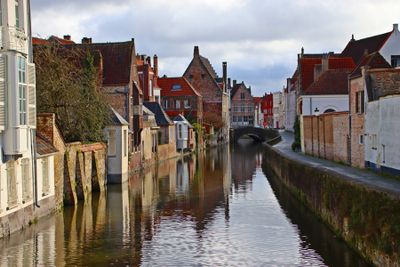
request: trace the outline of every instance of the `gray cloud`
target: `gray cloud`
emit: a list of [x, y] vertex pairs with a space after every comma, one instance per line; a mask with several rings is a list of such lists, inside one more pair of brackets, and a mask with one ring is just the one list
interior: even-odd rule
[[306, 52], [315, 52], [342, 51], [353, 32], [359, 38], [391, 30], [391, 24], [397, 22], [400, 3], [396, 0], [388, 0], [378, 4], [373, 0], [328, 0], [324, 1], [310, 0], [283, 0], [279, 1], [267, 0], [263, 1], [255, 0], [150, 0], [96, 0], [71, 0], [67, 1], [43, 0], [36, 0], [32, 2], [33, 20], [33, 32], [41, 36], [71, 34], [74, 40], [78, 41], [84, 36], [93, 37], [94, 41], [124, 41], [135, 37], [138, 53], [159, 54], [161, 71], [171, 76], [181, 75], [191, 58], [194, 45], [199, 45], [202, 54], [210, 59], [219, 74], [221, 61], [225, 60], [229, 62], [231, 77], [246, 81], [246, 84], [253, 85], [253, 91], [260, 95], [264, 91], [279, 90], [285, 83], [286, 77], [293, 73], [296, 62], [296, 55], [303, 45]]

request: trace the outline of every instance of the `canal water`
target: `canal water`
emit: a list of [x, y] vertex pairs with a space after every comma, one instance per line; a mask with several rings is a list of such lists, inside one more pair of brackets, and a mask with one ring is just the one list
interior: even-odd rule
[[262, 157], [262, 146], [249, 143], [243, 143], [232, 147], [212, 150], [200, 155], [178, 160], [165, 161], [141, 174], [132, 175], [126, 184], [109, 186], [106, 193], [93, 195], [92, 199], [76, 208], [66, 207], [63, 212], [41, 220], [35, 225], [0, 241], [0, 266], [353, 266], [367, 266], [365, 262], [313, 216], [310, 212], [297, 202], [276, 179], [266, 177], [261, 167]]

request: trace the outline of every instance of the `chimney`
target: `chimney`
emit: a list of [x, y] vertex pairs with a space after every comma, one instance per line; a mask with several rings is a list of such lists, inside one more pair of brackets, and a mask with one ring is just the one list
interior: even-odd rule
[[231, 78], [228, 78], [228, 89], [232, 88], [231, 87]]
[[157, 77], [158, 77], [158, 59], [157, 55], [154, 55], [153, 58], [153, 64], [154, 76]]
[[71, 36], [69, 35], [65, 35], [64, 34], [63, 39], [66, 40], [70, 41], [71, 40]]
[[92, 38], [84, 37], [82, 39], [82, 44], [92, 44]]
[[149, 66], [150, 68], [151, 66], [151, 59], [152, 58], [148, 57], [146, 58], [146, 62]]
[[352, 34], [352, 36], [351, 41], [355, 41], [354, 34]]
[[228, 88], [227, 81], [227, 62], [224, 62], [222, 63], [223, 67], [223, 78], [224, 90], [226, 93]]
[[393, 31], [399, 32], [397, 31], [399, 31], [398, 26], [398, 24], [393, 24]]
[[199, 48], [200, 47], [196, 46], [194, 48], [194, 57], [201, 55], [199, 53]]
[[301, 50], [301, 54], [303, 57], [304, 53], [304, 47], [302, 47]]
[[237, 82], [237, 80], [233, 80], [233, 86], [236, 86]]

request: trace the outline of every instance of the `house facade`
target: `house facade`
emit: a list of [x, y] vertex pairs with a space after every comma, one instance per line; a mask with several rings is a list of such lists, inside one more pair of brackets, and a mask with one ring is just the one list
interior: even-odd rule
[[177, 151], [193, 151], [195, 148], [196, 143], [195, 141], [195, 137], [193, 129], [193, 127], [190, 123], [183, 115], [179, 114], [179, 115], [172, 119], [175, 125], [176, 139], [176, 145]]
[[128, 135], [129, 133], [129, 123], [119, 114], [112, 108], [111, 109], [110, 115], [111, 119], [111, 123], [104, 129], [104, 133], [107, 138], [107, 179], [108, 183], [122, 183], [128, 180], [128, 169], [129, 161], [128, 163], [129, 145]]
[[7, 235], [23, 227], [35, 218], [40, 217], [54, 210], [54, 178], [53, 155], [56, 150], [45, 140], [36, 136], [36, 92], [35, 69], [32, 57], [32, 46], [30, 14], [30, 7], [27, 1], [6, 0], [2, 1], [0, 18], [2, 27], [2, 33], [0, 53], [0, 179], [0, 237]]
[[261, 102], [262, 104], [262, 97], [253, 97], [254, 101], [254, 126], [257, 127], [263, 127], [263, 123], [264, 115], [263, 117], [262, 107]]
[[163, 77], [158, 79], [158, 83], [161, 89], [161, 103], [163, 108], [168, 115], [173, 118], [181, 114], [190, 121], [202, 124], [203, 120], [203, 98], [199, 92], [190, 84], [186, 78], [182, 77]]
[[283, 128], [284, 123], [283, 122], [281, 119], [282, 117], [282, 110], [283, 104], [282, 106], [283, 99], [282, 94], [283, 93], [278, 91], [273, 93], [273, 109], [273, 128], [274, 128], [278, 129]]
[[261, 105], [263, 114], [263, 127], [266, 128], [273, 128], [273, 94], [271, 93], [269, 94], [265, 94], [262, 99]]
[[231, 92], [231, 127], [234, 128], [246, 126], [255, 126], [254, 109], [255, 111], [254, 104], [254, 100], [251, 94], [251, 88], [247, 88], [243, 82], [238, 85], [235, 80]]
[[365, 167], [365, 160], [364, 156], [365, 146], [365, 107], [367, 102], [366, 87], [366, 82], [365, 70], [372, 68], [391, 68], [390, 64], [381, 56], [379, 52], [376, 52], [371, 54], [362, 56], [364, 57], [353, 71], [349, 77], [349, 101], [350, 123], [350, 163], [353, 166], [361, 168]]
[[158, 85], [158, 59], [157, 55], [154, 55], [153, 60], [153, 67], [151, 63], [151, 58], [145, 55], [136, 55], [136, 61], [137, 69], [141, 88], [143, 92], [143, 97], [144, 101], [149, 102], [156, 102], [160, 103], [161, 90]]
[[375, 170], [384, 172], [396, 175], [400, 175], [400, 164], [398, 159], [400, 158], [400, 144], [398, 134], [400, 131], [400, 124], [398, 123], [398, 114], [400, 114], [400, 69], [372, 69], [365, 71], [365, 75], [370, 82], [366, 86], [365, 134], [365, 165]]
[[195, 46], [193, 59], [187, 68], [183, 76], [189, 81], [203, 97], [203, 119], [205, 123], [210, 124], [219, 130], [217, 138], [219, 142], [229, 142], [229, 137], [230, 120], [229, 111], [229, 96], [227, 90], [227, 65], [225, 61], [223, 64], [223, 77], [220, 79], [208, 59], [200, 55], [198, 46]]

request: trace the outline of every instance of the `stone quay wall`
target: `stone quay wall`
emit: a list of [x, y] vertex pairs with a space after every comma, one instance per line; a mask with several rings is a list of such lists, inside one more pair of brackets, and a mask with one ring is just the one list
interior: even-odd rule
[[393, 193], [383, 191], [360, 183], [356, 183], [346, 178], [346, 174], [341, 174], [325, 169], [320, 166], [314, 166], [289, 157], [285, 154], [270, 146], [266, 146], [265, 152], [263, 156], [263, 168], [267, 175], [276, 177], [295, 194], [294, 195], [317, 215], [335, 232], [367, 260], [378, 266], [400, 266], [400, 197]]

